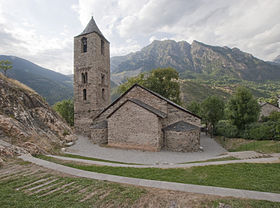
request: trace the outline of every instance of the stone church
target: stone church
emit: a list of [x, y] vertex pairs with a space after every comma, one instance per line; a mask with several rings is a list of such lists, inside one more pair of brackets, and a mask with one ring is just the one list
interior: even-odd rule
[[129, 89], [110, 105], [110, 44], [98, 28], [93, 18], [90, 21], [82, 33], [74, 38], [74, 109], [75, 129], [77, 133], [88, 136], [93, 143], [100, 144], [105, 144], [112, 147], [153, 151], [165, 150], [186, 152], [191, 151], [198, 151], [200, 146], [200, 132], [201, 118], [171, 101], [152, 91], [136, 84]]

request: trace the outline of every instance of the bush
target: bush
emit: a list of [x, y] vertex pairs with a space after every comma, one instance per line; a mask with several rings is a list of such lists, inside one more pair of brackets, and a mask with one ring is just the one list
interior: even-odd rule
[[216, 128], [216, 134], [230, 138], [233, 138], [238, 136], [238, 130], [236, 126], [232, 124], [229, 120], [221, 120], [217, 123]]
[[75, 125], [74, 124], [74, 105], [73, 100], [69, 99], [70, 100], [63, 100], [59, 102], [56, 103], [53, 107], [54, 110], [60, 114], [60, 116], [64, 118], [67, 123], [71, 126]]
[[253, 123], [247, 126], [243, 134], [243, 137], [247, 139], [264, 140], [269, 140], [276, 139], [275, 130], [276, 130], [275, 127], [276, 122], [267, 121], [269, 122], [257, 123]]

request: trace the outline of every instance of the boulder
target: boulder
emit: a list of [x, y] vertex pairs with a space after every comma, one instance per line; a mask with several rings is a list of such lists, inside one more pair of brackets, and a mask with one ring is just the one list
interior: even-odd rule
[[71, 134], [72, 135], [66, 135], [64, 139], [64, 140], [66, 143], [73, 142], [77, 140], [77, 137], [75, 135]]

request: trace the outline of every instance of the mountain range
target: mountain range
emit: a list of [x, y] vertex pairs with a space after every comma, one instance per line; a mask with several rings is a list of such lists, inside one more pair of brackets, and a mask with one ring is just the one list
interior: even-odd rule
[[[216, 46], [211, 46], [194, 40], [191, 45], [188, 42], [184, 41], [177, 42], [173, 40], [160, 41], [156, 40], [149, 45], [137, 52], [129, 54], [125, 56], [112, 57], [111, 64], [112, 80], [118, 83], [123, 82], [124, 78], [127, 77], [134, 76], [139, 73], [149, 71], [152, 69], [161, 67], [171, 67], [177, 70], [182, 78], [186, 79], [191, 78], [218, 79], [225, 76], [229, 76], [233, 78], [251, 81], [280, 80], [280, 66], [272, 63], [261, 60], [248, 53], [243, 52], [237, 48], [222, 47]], [[280, 56], [275, 61], [275, 62], [279, 61]]]
[[[237, 85], [244, 85], [250, 88], [256, 97], [270, 97], [280, 93], [280, 56], [276, 57], [273, 62], [267, 62], [259, 59], [250, 54], [235, 48], [212, 46], [196, 41], [191, 44], [185, 41], [178, 42], [171, 40], [154, 41], [140, 51], [123, 56], [111, 57], [111, 88], [115, 88], [129, 77], [135, 76], [142, 72], [146, 72], [155, 68], [170, 67], [175, 69], [179, 72], [183, 102], [188, 103], [193, 100], [200, 101], [211, 95], [218, 95], [225, 98], [229, 96]], [[42, 67], [24, 59], [17, 57], [0, 55], [0, 60], [5, 59], [10, 60], [13, 64], [13, 69], [8, 71], [8, 76], [21, 82], [33, 89], [46, 99], [49, 104], [53, 104], [64, 99], [68, 99], [73, 97], [73, 75], [64, 75]], [[112, 90], [112, 99], [117, 98], [116, 90]]]
[[64, 99], [69, 99], [73, 97], [73, 82], [71, 76], [64, 75], [60, 73], [41, 67], [31, 62], [21, 58], [13, 56], [0, 55], [0, 60], [5, 59], [3, 60], [8, 60], [12, 62], [13, 68], [7, 71], [7, 76], [11, 78], [15, 79], [23, 83], [31, 88], [41, 95], [41, 96], [45, 98], [48, 103], [52, 105], [53, 104]]

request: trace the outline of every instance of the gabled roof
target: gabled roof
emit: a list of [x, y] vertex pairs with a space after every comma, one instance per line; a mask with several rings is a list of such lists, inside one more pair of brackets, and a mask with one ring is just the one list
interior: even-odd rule
[[107, 116], [107, 118], [111, 117], [116, 111], [126, 103], [130, 101], [131, 102], [145, 109], [161, 118], [166, 118], [167, 115], [164, 113], [156, 109], [151, 106], [146, 104], [139, 100], [135, 99], [129, 99], [127, 100], [115, 109], [112, 113]]
[[280, 109], [279, 107], [273, 104], [265, 102], [266, 103], [263, 103], [259, 106], [263, 107], [265, 105], [270, 105], [279, 109]]
[[88, 34], [96, 32], [94, 33], [96, 33], [108, 42], [109, 42], [104, 36], [100, 30], [99, 29], [94, 19], [93, 20], [93, 16], [91, 19], [84, 30], [83, 31], [82, 33], [77, 36], [75, 37], [77, 37]]
[[166, 98], [162, 96], [157, 93], [153, 92], [153, 91], [146, 88], [138, 84], [135, 84], [125, 92], [113, 102], [99, 113], [95, 118], [95, 119], [97, 118], [106, 111], [112, 106], [116, 103], [123, 97], [132, 89], [135, 87], [139, 87], [145, 90], [146, 91], [147, 91], [159, 98], [164, 100], [171, 105], [172, 105], [177, 108], [194, 116], [200, 119], [202, 118], [197, 115], [189, 111], [175, 103]]
[[199, 129], [200, 128], [196, 126], [191, 124], [184, 121], [179, 121], [177, 122], [172, 124], [162, 129], [165, 131], [170, 131], [183, 132], [191, 130]]

